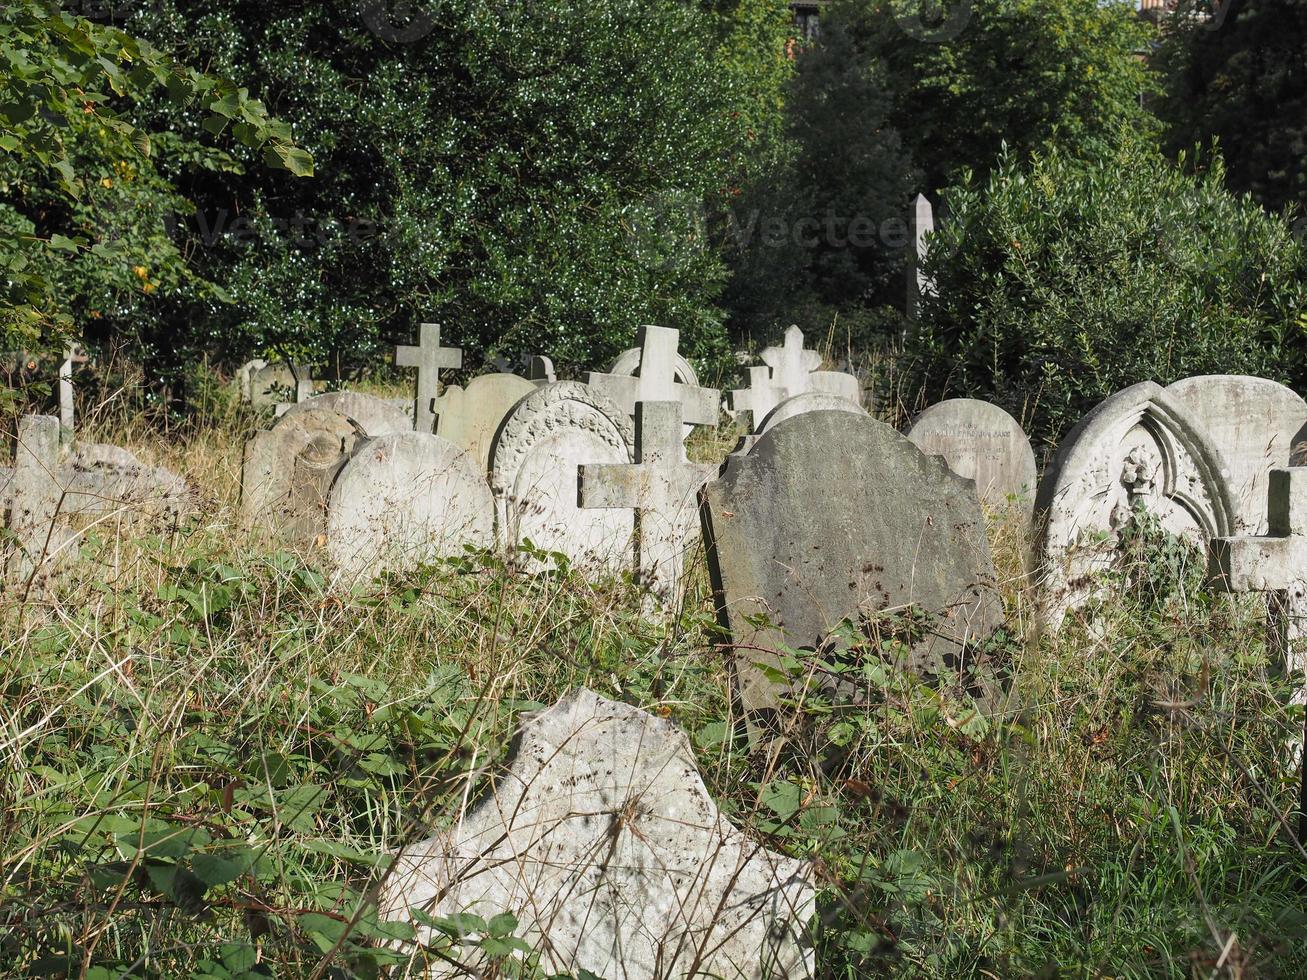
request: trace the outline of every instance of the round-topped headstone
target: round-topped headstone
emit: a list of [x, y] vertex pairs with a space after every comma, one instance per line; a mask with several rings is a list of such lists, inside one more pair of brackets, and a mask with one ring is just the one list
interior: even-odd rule
[[363, 432], [372, 437], [413, 430], [413, 421], [404, 408], [395, 402], [365, 393], [350, 391], [336, 391], [324, 393], [288, 407], [280, 418], [285, 419], [303, 412], [320, 409], [338, 413], [358, 423]]
[[431, 560], [461, 554], [466, 546], [483, 547], [492, 544], [494, 505], [488, 486], [471, 455], [447, 440], [426, 433], [408, 432], [370, 439], [360, 445], [340, 473], [331, 489], [327, 523], [328, 552], [333, 563], [349, 578], [367, 576], [386, 570], [404, 570]]
[[868, 414], [862, 406], [844, 396], [821, 391], [810, 391], [786, 399], [773, 408], [757, 427], [756, 437], [760, 437], [770, 429], [782, 422], [808, 412], [817, 411], [836, 411], [862, 415]]
[[630, 509], [580, 509], [578, 495], [578, 474], [580, 465], [632, 462], [633, 426], [624, 412], [594, 388], [580, 382], [566, 381], [541, 386], [521, 400], [505, 419], [495, 439], [491, 457], [491, 484], [495, 494], [502, 542], [511, 547], [530, 541], [536, 548], [565, 554], [577, 567], [616, 570], [630, 566], [634, 511]]
[[980, 501], [990, 510], [1012, 509], [1030, 514], [1037, 487], [1036, 462], [1030, 442], [1020, 425], [1010, 414], [995, 405], [975, 399], [952, 399], [933, 405], [920, 414], [906, 433], [908, 439], [925, 454], [942, 456], [952, 471], [975, 482]]
[[521, 399], [536, 390], [538, 386], [512, 374], [499, 373], [476, 377], [465, 388], [450, 386], [436, 402], [437, 434], [467, 450], [477, 461], [483, 473], [489, 470], [490, 453], [494, 438], [505, 417]]

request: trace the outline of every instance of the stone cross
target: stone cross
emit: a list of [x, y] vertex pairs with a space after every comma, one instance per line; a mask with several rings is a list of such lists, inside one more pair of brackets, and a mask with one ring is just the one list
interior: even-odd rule
[[[1285, 668], [1299, 682], [1291, 703], [1307, 703], [1307, 689], [1304, 684], [1307, 667], [1307, 467], [1273, 468], [1268, 477], [1268, 535], [1215, 538], [1210, 543], [1210, 572], [1217, 586], [1228, 592], [1268, 592], [1268, 649], [1281, 659]], [[1307, 841], [1307, 771], [1304, 771], [1299, 838]]]
[[912, 320], [917, 317], [922, 295], [934, 295], [934, 284], [924, 272], [924, 266], [928, 249], [926, 235], [935, 231], [933, 205], [924, 195], [918, 194], [912, 203], [909, 216], [909, 234], [912, 250], [908, 257], [907, 314]]
[[75, 367], [89, 360], [79, 345], [70, 345], [67, 350], [65, 359], [61, 365], [58, 380], [60, 413], [59, 417], [61, 426], [70, 431], [75, 427], [75, 400], [72, 379]]
[[422, 323], [420, 329], [419, 346], [397, 346], [395, 364], [400, 367], [414, 367], [418, 369], [414, 421], [415, 430], [434, 435], [436, 421], [435, 402], [440, 393], [439, 371], [448, 368], [462, 368], [462, 350], [457, 348], [446, 348], [441, 346], [441, 329], [438, 323]]
[[717, 425], [720, 413], [720, 391], [678, 383], [675, 378], [679, 330], [656, 326], [642, 326], [636, 341], [641, 350], [640, 364], [636, 377], [590, 372], [586, 382], [612, 399], [630, 415], [635, 415], [637, 403], [677, 401], [681, 404], [684, 422], [693, 425]]
[[821, 356], [819, 352], [804, 348], [804, 335], [799, 327], [792, 325], [785, 333], [783, 346], [766, 348], [761, 355], [761, 359], [772, 368], [772, 384], [784, 392], [784, 397], [793, 397], [806, 392], [812, 388], [810, 375], [821, 367]]
[[785, 396], [783, 391], [772, 381], [770, 368], [764, 365], [749, 367], [749, 388], [734, 390], [729, 393], [731, 412], [738, 413], [747, 411], [751, 413], [751, 430], [756, 430], [761, 422]]
[[717, 465], [687, 462], [682, 442], [683, 407], [680, 401], [642, 402], [636, 404], [636, 443], [634, 464], [587, 464], [579, 467], [579, 505], [586, 509], [634, 508], [636, 513], [636, 559], [641, 581], [662, 598], [674, 599], [686, 553], [699, 530], [698, 489], [716, 474]]

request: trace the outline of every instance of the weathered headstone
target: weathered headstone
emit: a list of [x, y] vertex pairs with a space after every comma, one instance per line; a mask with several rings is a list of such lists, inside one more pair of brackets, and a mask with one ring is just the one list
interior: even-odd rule
[[784, 389], [780, 388], [772, 381], [770, 368], [765, 365], [756, 365], [748, 368], [749, 388], [729, 391], [729, 409], [737, 418], [743, 413], [749, 413], [747, 424], [749, 431], [756, 431], [764, 418], [786, 397]]
[[834, 411], [866, 416], [867, 412], [858, 403], [840, 395], [814, 391], [811, 391], [785, 399], [777, 405], [758, 423], [756, 435], [761, 435], [783, 421], [811, 411]]
[[282, 403], [282, 396], [289, 393], [297, 403], [313, 395], [312, 373], [309, 366], [301, 364], [292, 365], [282, 361], [269, 364], [252, 372], [250, 376], [250, 402], [256, 410], [275, 408]]
[[361, 430], [371, 437], [413, 430], [413, 422], [404, 407], [391, 400], [356, 391], [337, 391], [319, 394], [289, 407], [279, 418], [283, 420], [303, 412], [324, 410], [342, 415], [356, 422]]
[[468, 451], [484, 472], [488, 471], [492, 441], [504, 419], [517, 403], [538, 388], [531, 382], [511, 374], [498, 373], [476, 377], [464, 388], [457, 386], [448, 387], [436, 403], [436, 433]]
[[[1268, 535], [1216, 538], [1210, 544], [1210, 574], [1218, 587], [1231, 592], [1259, 592], [1268, 594], [1268, 646], [1290, 676], [1299, 681], [1291, 703], [1307, 704], [1307, 467], [1273, 468], [1268, 475]], [[1307, 840], [1307, 768], [1303, 769], [1299, 831], [1299, 840]]]
[[146, 466], [127, 450], [102, 444], [87, 444], [70, 451], [62, 445], [60, 419], [47, 416], [26, 416], [20, 420], [13, 469], [0, 468], [0, 511], [7, 511], [15, 546], [6, 556], [6, 575], [23, 578], [51, 569], [60, 562], [73, 556], [81, 533], [69, 521], [80, 517], [101, 523], [111, 519], [174, 518], [190, 508], [193, 498], [184, 480], [165, 469]]
[[638, 333], [638, 356], [632, 366], [632, 352], [621, 355], [607, 374], [590, 372], [588, 382], [621, 407], [633, 419], [636, 403], [643, 401], [678, 401], [682, 403], [687, 435], [694, 425], [716, 426], [720, 418], [721, 402], [720, 391], [700, 387], [687, 362], [677, 353], [679, 330], [656, 326], [643, 326]]
[[1040, 549], [1045, 622], [1052, 627], [1059, 625], [1068, 610], [1083, 604], [1096, 593], [1096, 574], [1112, 565], [1118, 554], [1120, 534], [1138, 510], [1148, 511], [1164, 530], [1204, 545], [1212, 538], [1232, 536], [1236, 531], [1235, 510], [1223, 471], [1224, 461], [1205, 430], [1181, 403], [1154, 382], [1144, 382], [1110, 396], [1089, 413], [1064, 439], [1041, 481], [1036, 500], [1036, 521], [1043, 527]]
[[1029, 517], [1037, 488], [1036, 462], [1030, 442], [1018, 422], [1004, 410], [990, 403], [973, 399], [951, 399], [932, 406], [919, 415], [905, 435], [925, 454], [942, 456], [956, 474], [975, 481], [977, 492], [983, 504], [992, 511], [1011, 510]]
[[[764, 420], [781, 402], [811, 393], [845, 399], [859, 409], [862, 405], [861, 384], [855, 376], [843, 372], [819, 370], [823, 359], [818, 351], [805, 349], [803, 331], [792, 325], [785, 333], [783, 345], [765, 348], [760, 356], [766, 366], [754, 366], [749, 369], [750, 387], [730, 393], [730, 408], [735, 414], [746, 410], [751, 413], [752, 432], [757, 435]], [[818, 406], [825, 403], [816, 401], [808, 403], [796, 403], [790, 410], [797, 410], [808, 404]]]
[[[707, 793], [685, 735], [668, 721], [580, 689], [546, 710], [524, 716], [514, 757], [483, 797], [458, 813], [450, 830], [400, 851], [379, 905], [385, 918], [409, 920], [413, 908], [430, 917], [469, 912], [487, 920], [506, 911], [517, 917], [520, 935], [539, 952], [543, 973], [644, 980], [717, 976], [734, 980], [798, 980], [812, 976], [813, 964], [806, 932], [815, 908], [812, 869], [748, 839], [723, 816]], [[436, 963], [428, 968], [428, 978], [486, 975], [492, 967], [470, 946], [459, 951], [463, 963]], [[425, 939], [428, 927], [415, 922]]]
[[738, 648], [737, 675], [742, 701], [750, 710], [773, 707], [777, 691], [757, 665], [777, 662], [763, 651], [822, 649], [843, 621], [867, 629], [891, 612], [915, 606], [938, 619], [929, 636], [914, 647], [911, 666], [931, 674], [970, 644], [984, 642], [1003, 621], [981, 509], [972, 484], [950, 471], [941, 459], [928, 457], [890, 427], [867, 416], [845, 412], [819, 411], [801, 414], [769, 429], [747, 455], [730, 457], [721, 477], [705, 486], [702, 515], [718, 613]]
[[536, 355], [531, 358], [528, 369], [528, 380], [537, 385], [551, 384], [557, 381], [556, 371], [552, 359], [542, 355]]
[[1295, 464], [1294, 450], [1307, 441], [1307, 402], [1287, 387], [1265, 378], [1221, 375], [1192, 377], [1168, 386], [1167, 392], [1205, 430], [1222, 457], [1235, 511], [1236, 525], [1241, 533], [1262, 534], [1267, 528], [1267, 480], [1270, 469]]
[[583, 509], [634, 509], [636, 517], [635, 562], [641, 582], [658, 596], [675, 600], [686, 554], [699, 540], [698, 489], [717, 472], [716, 464], [688, 463], [682, 443], [682, 403], [674, 402], [637, 402], [635, 463], [585, 464], [580, 469], [580, 502]]
[[501, 543], [510, 548], [528, 541], [537, 549], [566, 555], [577, 568], [616, 572], [628, 567], [634, 523], [634, 510], [581, 510], [578, 499], [578, 467], [586, 464], [631, 463], [634, 440], [633, 426], [623, 411], [598, 391], [580, 382], [557, 382], [539, 388], [521, 400], [506, 417], [494, 441], [491, 454], [491, 484], [495, 494]]
[[75, 392], [73, 384], [73, 376], [76, 366], [87, 363], [88, 358], [79, 345], [72, 345], [67, 350], [59, 371], [58, 386], [59, 391], [60, 423], [65, 430], [72, 432], [75, 428]]
[[347, 416], [320, 406], [286, 414], [269, 430], [258, 433], [245, 444], [241, 486], [241, 517], [246, 526], [265, 528], [279, 537], [284, 543], [310, 547], [326, 534], [328, 496], [334, 478], [366, 434]]
[[253, 384], [253, 378], [260, 371], [268, 366], [268, 361], [261, 359], [251, 359], [238, 368], [234, 377], [234, 383], [242, 402], [248, 403], [252, 402]]
[[933, 205], [924, 195], [918, 194], [911, 204], [909, 214], [909, 229], [910, 249], [907, 267], [907, 314], [909, 319], [916, 319], [919, 311], [921, 298], [926, 295], [933, 295], [936, 287], [924, 270], [928, 251], [927, 236], [935, 231]]
[[434, 434], [436, 421], [435, 404], [440, 394], [439, 372], [444, 369], [454, 369], [462, 367], [462, 350], [457, 348], [446, 348], [441, 346], [441, 326], [433, 323], [423, 323], [420, 327], [419, 346], [397, 346], [395, 364], [399, 367], [411, 367], [417, 369], [414, 427], [419, 433]]
[[331, 560], [347, 579], [370, 576], [383, 570], [404, 571], [424, 562], [462, 554], [466, 546], [485, 547], [493, 543], [494, 504], [487, 482], [470, 455], [445, 439], [418, 431], [372, 438], [360, 444], [336, 478], [329, 495], [326, 542]]

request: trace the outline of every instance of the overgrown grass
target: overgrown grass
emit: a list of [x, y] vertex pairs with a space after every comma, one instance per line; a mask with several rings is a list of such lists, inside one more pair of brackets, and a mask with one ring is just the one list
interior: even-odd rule
[[[1051, 638], [1038, 635], [1024, 563], [1029, 541], [1018, 521], [992, 527], [1010, 628], [1001, 652], [1007, 693], [997, 714], [981, 714], [960, 685], [921, 683], [896, 670], [894, 644], [858, 643], [840, 660], [841, 686], [799, 693], [780, 723], [789, 741], [755, 752], [737, 731], [723, 647], [701, 573], [681, 614], [670, 624], [647, 623], [628, 583], [510, 574], [490, 555], [472, 555], [346, 595], [331, 590], [310, 556], [279, 552], [234, 522], [243, 420], [219, 416], [166, 439], [138, 428], [120, 437], [144, 456], [185, 471], [207, 494], [199, 515], [178, 533], [153, 537], [107, 523], [86, 541], [80, 561], [48, 594], [0, 599], [0, 974], [20, 976], [370, 976], [419, 968], [384, 942], [395, 934], [366, 904], [386, 850], [431, 831], [501, 762], [518, 712], [549, 703], [578, 684], [672, 718], [689, 733], [714, 796], [735, 821], [774, 846], [815, 861], [823, 891], [819, 959], [826, 977], [1295, 977], [1307, 975], [1301, 879], [1307, 856], [1293, 834], [1298, 774], [1291, 743], [1302, 734], [1302, 710], [1287, 708], [1291, 684], [1270, 668], [1257, 603], [1209, 595], [1182, 551], [1141, 533], [1137, 566], [1114, 578], [1101, 605]], [[530, 974], [530, 964], [507, 956], [503, 975]]]

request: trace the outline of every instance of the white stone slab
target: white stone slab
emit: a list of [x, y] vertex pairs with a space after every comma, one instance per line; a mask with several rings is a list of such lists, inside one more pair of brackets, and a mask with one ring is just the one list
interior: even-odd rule
[[413, 430], [413, 420], [402, 407], [393, 401], [365, 393], [353, 391], [337, 391], [316, 395], [288, 408], [282, 415], [283, 419], [305, 411], [325, 410], [337, 413], [356, 422], [367, 436], [373, 437]]
[[905, 435], [925, 454], [941, 456], [954, 472], [975, 482], [980, 501], [991, 511], [1015, 510], [1029, 517], [1037, 488], [1036, 462], [1030, 442], [1020, 425], [1011, 415], [996, 405], [975, 399], [951, 399], [932, 406], [919, 415]]
[[477, 461], [483, 472], [488, 472], [492, 442], [502, 422], [515, 405], [539, 386], [512, 374], [498, 373], [476, 377], [465, 388], [450, 386], [436, 402], [436, 433], [468, 451]]

